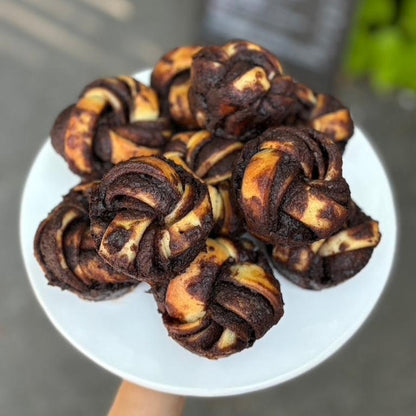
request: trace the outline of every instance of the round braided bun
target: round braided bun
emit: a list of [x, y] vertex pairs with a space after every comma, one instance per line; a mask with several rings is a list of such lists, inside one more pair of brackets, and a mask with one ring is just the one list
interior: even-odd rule
[[191, 71], [191, 88], [190, 92], [191, 106], [199, 126], [216, 135], [227, 139], [245, 141], [255, 136], [269, 126], [282, 124], [289, 114], [295, 111], [296, 100], [291, 95], [295, 82], [289, 77], [282, 76], [283, 70], [279, 60], [268, 51], [252, 43], [241, 41], [227, 44], [222, 47], [215, 46], [203, 48], [194, 58]]
[[342, 160], [340, 151], [331, 139], [311, 129], [303, 129], [283, 127], [269, 129], [261, 136], [246, 145], [236, 162], [233, 178], [233, 189], [246, 225], [249, 232], [266, 243], [277, 244], [298, 245], [328, 237], [340, 229], [348, 218], [348, 206], [350, 199], [349, 187], [342, 175]]
[[121, 76], [116, 78], [109, 78], [96, 80], [87, 86], [82, 93], [78, 101], [64, 110], [57, 118], [51, 132], [52, 143], [55, 149], [67, 162], [72, 171], [83, 178], [99, 178], [115, 164], [133, 157], [159, 155], [162, 148], [171, 135], [169, 120], [160, 116], [159, 102], [156, 92], [150, 88], [130, 77]]
[[212, 208], [207, 186], [174, 163], [166, 159], [155, 157], [142, 157], [121, 163], [112, 168], [94, 188], [92, 193], [90, 211], [92, 231], [97, 244], [99, 254], [109, 263], [117, 269], [148, 282], [168, 279], [170, 275], [181, 272], [198, 254], [205, 245], [206, 240], [214, 225], [213, 221]]
[[305, 288], [316, 290], [336, 285], [356, 275], [368, 262], [374, 249], [379, 243], [381, 236], [378, 223], [365, 214], [361, 210], [352, 200], [351, 202], [349, 218], [341, 230], [329, 237], [304, 246], [292, 248], [288, 246], [278, 245], [272, 246], [271, 251], [274, 266], [285, 276], [298, 285]]
[[75, 187], [38, 227], [34, 244], [36, 257], [50, 284], [72, 292], [83, 298], [91, 300], [100, 300], [114, 298], [122, 295], [137, 285], [138, 281], [116, 271], [103, 261], [96, 251], [89, 227], [90, 223], [88, 212], [88, 197], [93, 184], [89, 183]]
[[255, 251], [249, 242], [242, 241], [238, 244], [226, 239], [218, 238], [206, 240], [206, 251], [201, 252], [183, 273], [179, 274], [162, 287], [154, 288], [154, 293], [166, 327], [170, 336], [190, 351], [212, 359], [224, 357], [249, 347], [279, 321], [283, 314], [283, 302], [278, 281], [274, 277], [265, 259]]

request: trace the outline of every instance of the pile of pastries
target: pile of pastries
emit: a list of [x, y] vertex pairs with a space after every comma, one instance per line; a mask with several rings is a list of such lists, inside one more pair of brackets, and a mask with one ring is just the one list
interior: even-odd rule
[[188, 350], [209, 358], [223, 357], [249, 347], [281, 319], [284, 305], [279, 283], [273, 273], [272, 266], [297, 285], [309, 289], [321, 289], [335, 285], [357, 274], [367, 263], [380, 239], [378, 223], [365, 214], [354, 202], [342, 170], [342, 154], [353, 133], [353, 123], [349, 110], [334, 97], [316, 92], [285, 74], [279, 59], [263, 48], [247, 41], [235, 41], [222, 46], [198, 47], [180, 47], [163, 56], [153, 69], [149, 87], [128, 76], [100, 79], [86, 86], [75, 103], [66, 108], [57, 118], [51, 132], [52, 145], [81, 180], [39, 226], [35, 239], [35, 255], [50, 284], [73, 292], [83, 298], [96, 301], [121, 296], [141, 282], [148, 283], [169, 335]]

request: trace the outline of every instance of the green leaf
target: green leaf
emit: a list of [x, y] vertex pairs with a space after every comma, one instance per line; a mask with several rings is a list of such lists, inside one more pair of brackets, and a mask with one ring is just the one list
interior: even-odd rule
[[392, 23], [395, 16], [396, 10], [396, 4], [394, 0], [366, 0], [361, 2], [361, 6], [358, 11], [359, 21], [359, 25], [372, 26], [379, 26], [386, 25]]
[[400, 67], [400, 74], [397, 85], [399, 87], [408, 88], [416, 90], [416, 43], [408, 41], [403, 47], [401, 58], [399, 63]]
[[356, 30], [352, 35], [348, 52], [347, 51], [346, 69], [349, 74], [355, 77], [360, 77], [366, 75], [371, 65], [371, 61], [369, 52], [372, 48], [372, 38], [367, 30]]
[[400, 23], [401, 26], [405, 32], [407, 36], [416, 41], [416, 0], [406, 0], [403, 2], [403, 6], [401, 10]]
[[401, 84], [401, 80], [403, 67], [403, 60], [406, 49], [406, 41], [401, 30], [396, 27], [388, 27], [374, 33], [373, 38], [373, 44], [371, 76], [372, 83], [375, 88], [382, 91], [389, 90]]

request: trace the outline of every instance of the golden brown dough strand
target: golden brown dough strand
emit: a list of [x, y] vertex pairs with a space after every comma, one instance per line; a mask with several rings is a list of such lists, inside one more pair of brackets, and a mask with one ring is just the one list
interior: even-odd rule
[[92, 193], [90, 211], [92, 232], [97, 244], [99, 254], [114, 267], [132, 276], [149, 282], [169, 279], [170, 275], [180, 272], [187, 266], [205, 245], [206, 240], [213, 227], [212, 207], [206, 185], [169, 160], [156, 157], [142, 157], [118, 164], [112, 168], [94, 188]]
[[232, 174], [232, 166], [235, 159], [239, 154], [244, 145], [240, 142], [228, 140], [217, 137], [205, 130], [200, 131], [182, 132], [173, 136], [166, 146], [164, 154], [165, 157], [178, 163], [185, 169], [207, 183], [213, 208], [215, 226], [212, 234], [232, 237], [236, 237], [242, 233], [243, 229], [240, 217], [236, 211], [236, 206], [230, 191], [230, 181]]
[[373, 220], [363, 212], [352, 200], [349, 209], [350, 214], [348, 220], [341, 230], [327, 238], [319, 240], [314, 243], [294, 248], [287, 246], [277, 245], [270, 248], [274, 265], [282, 274], [301, 287], [318, 290], [336, 285], [356, 275], [368, 262], [374, 249], [380, 241], [381, 237], [378, 222]]
[[89, 183], [75, 187], [39, 226], [35, 239], [35, 255], [45, 274], [50, 284], [72, 292], [83, 298], [91, 300], [103, 300], [121, 296], [136, 286], [138, 281], [116, 271], [103, 261], [96, 251], [89, 227], [90, 223], [88, 212], [88, 197], [93, 183]]
[[163, 56], [156, 65], [152, 73], [151, 80], [151, 85], [158, 93], [163, 104], [163, 110], [164, 114], [168, 114], [180, 127], [187, 129], [193, 129], [198, 126], [191, 108], [189, 98], [189, 91], [191, 83], [190, 78], [190, 69], [193, 61], [193, 57], [198, 53], [201, 48], [200, 46], [183, 46], [175, 49]]
[[171, 131], [169, 121], [160, 115], [159, 102], [155, 91], [134, 79], [126, 76], [120, 76], [116, 78], [108, 78], [96, 80], [88, 85], [81, 94], [78, 101], [64, 110], [57, 118], [51, 132], [52, 143], [55, 149], [66, 161], [73, 172], [84, 178], [99, 178], [115, 164], [133, 157], [159, 155], [162, 148], [171, 135]]
[[184, 272], [175, 277], [162, 287], [154, 287], [153, 291], [169, 335], [188, 350], [211, 359], [217, 359], [237, 352], [249, 347], [279, 321], [283, 314], [283, 300], [281, 295], [279, 282], [275, 279], [265, 259], [254, 250], [251, 243], [244, 240], [237, 244], [227, 238], [207, 239], [206, 250], [200, 253]]
[[331, 139], [311, 129], [288, 127], [278, 127], [269, 129], [259, 137], [246, 144], [235, 164], [233, 175], [233, 190], [248, 230], [252, 234], [266, 243], [298, 245], [328, 237], [340, 229], [348, 218], [348, 206], [350, 199], [349, 187], [342, 175], [342, 160], [340, 151]]

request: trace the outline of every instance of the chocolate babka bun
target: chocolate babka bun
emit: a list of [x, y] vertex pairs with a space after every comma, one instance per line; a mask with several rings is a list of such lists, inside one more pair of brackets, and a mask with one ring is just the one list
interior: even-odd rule
[[328, 238], [319, 240], [311, 244], [296, 248], [280, 245], [270, 247], [273, 264], [280, 273], [302, 288], [318, 290], [336, 285], [354, 276], [365, 267], [371, 257], [373, 251], [381, 239], [378, 223], [364, 213], [355, 203], [351, 201], [350, 214], [348, 220], [341, 230]]
[[88, 211], [89, 203], [87, 199], [93, 184], [89, 183], [73, 188], [63, 200], [38, 227], [34, 244], [35, 255], [50, 285], [59, 287], [64, 290], [68, 290], [85, 299], [97, 301], [118, 297], [126, 293], [136, 286], [140, 282], [116, 271], [103, 261], [96, 251], [94, 242], [90, 232], [90, 223]]
[[90, 209], [91, 227], [99, 255], [116, 269], [149, 283], [163, 281], [184, 270], [205, 246], [205, 242], [214, 225], [211, 203], [207, 186], [173, 162], [160, 157], [142, 157], [118, 164], [111, 169], [92, 190]]
[[342, 159], [341, 152], [330, 138], [312, 129], [289, 127], [277, 127], [269, 129], [259, 137], [247, 143], [234, 164], [232, 185], [238, 205], [248, 231], [263, 242], [273, 244], [286, 244], [290, 246], [296, 246], [326, 238], [341, 229], [349, 215], [348, 209], [350, 200], [349, 186], [342, 176]]
[[151, 86], [158, 92], [162, 104], [163, 114], [168, 116], [180, 127], [186, 129], [196, 129], [198, 126], [190, 106], [189, 95], [189, 91], [191, 83], [190, 78], [190, 70], [194, 55], [202, 48], [199, 46], [187, 46], [177, 48], [163, 56], [156, 65], [152, 73], [151, 80]]
[[286, 120], [285, 124], [290, 125], [307, 126], [327, 135], [337, 144], [341, 151], [343, 152], [348, 141], [352, 136], [354, 132], [354, 125], [350, 111], [341, 102], [331, 95], [316, 93], [305, 85], [297, 82], [292, 95], [297, 98], [297, 109], [295, 114], [290, 118]]
[[168, 118], [161, 117], [158, 98], [154, 90], [127, 76], [121, 76], [116, 78], [99, 79], [89, 84], [81, 94], [78, 101], [64, 110], [57, 118], [51, 132], [51, 136], [53, 147], [67, 162], [71, 170], [78, 175], [86, 179], [98, 179], [114, 165], [134, 157], [159, 155], [163, 146], [172, 134]]
[[352, 136], [354, 132], [354, 124], [349, 109], [334, 97], [326, 94], [317, 94], [315, 103], [311, 108], [308, 119], [308, 125], [317, 130], [330, 136], [341, 148], [343, 150], [347, 142]]
[[191, 84], [190, 93], [191, 107], [200, 128], [205, 129], [217, 136], [227, 139], [245, 141], [256, 136], [268, 127], [282, 124], [285, 119], [296, 110], [296, 98], [292, 94], [295, 86], [292, 78], [284, 76], [281, 64], [275, 56], [265, 49], [252, 43], [243, 41], [229, 43], [221, 47], [215, 46], [202, 48], [194, 58], [191, 70]]
[[173, 136], [166, 146], [164, 154], [176, 153], [195, 174], [206, 183], [210, 185], [216, 185], [232, 178], [232, 166], [235, 159], [239, 154], [244, 145], [241, 142], [228, 140], [215, 136], [205, 130], [197, 131], [182, 132]]
[[161, 287], [154, 286], [153, 291], [166, 327], [170, 336], [189, 351], [211, 359], [224, 357], [249, 347], [279, 321], [283, 314], [283, 302], [279, 283], [275, 278], [265, 258], [253, 249], [252, 243], [244, 240], [237, 244], [226, 238], [207, 239], [206, 249], [197, 256], [188, 268]]
[[243, 147], [243, 143], [217, 137], [205, 130], [200, 131], [184, 132], [174, 135], [168, 143], [163, 156], [177, 163], [207, 184], [212, 202], [215, 225], [212, 234], [226, 236], [235, 238], [243, 232], [242, 222], [237, 210], [235, 202], [230, 191], [233, 163]]

